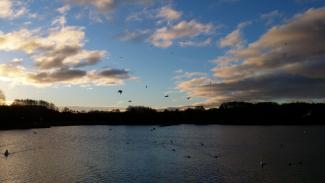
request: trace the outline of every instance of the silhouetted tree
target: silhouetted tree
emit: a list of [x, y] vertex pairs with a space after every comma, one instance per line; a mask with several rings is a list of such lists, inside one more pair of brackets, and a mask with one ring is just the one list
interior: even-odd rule
[[0, 105], [5, 105], [6, 99], [4, 94], [0, 89]]
[[202, 106], [195, 107], [184, 110], [177, 110], [177, 108], [167, 108], [170, 110], [156, 110], [149, 107], [141, 106], [129, 106], [124, 113], [118, 110], [110, 111], [93, 111], [85, 112], [73, 111], [68, 108], [58, 111], [54, 104], [42, 100], [20, 99], [15, 99], [11, 106], [4, 105], [0, 106], [0, 115], [2, 120], [0, 123], [0, 129], [31, 128], [71, 125], [158, 125], [162, 126], [178, 124], [218, 124], [261, 125], [296, 125], [325, 124], [325, 104], [319, 103], [315, 104], [311, 103], [300, 103], [280, 104], [269, 102], [254, 103], [240, 102], [229, 102], [221, 104], [219, 108], [211, 108], [207, 110]]
[[54, 110], [58, 110], [58, 108], [52, 103], [46, 101], [40, 100], [24, 99], [15, 99], [13, 103], [10, 105], [15, 106], [40, 106], [44, 107], [48, 109]]
[[141, 106], [128, 106], [126, 110], [126, 112], [138, 112], [142, 113], [149, 112], [156, 112], [156, 110], [149, 107]]

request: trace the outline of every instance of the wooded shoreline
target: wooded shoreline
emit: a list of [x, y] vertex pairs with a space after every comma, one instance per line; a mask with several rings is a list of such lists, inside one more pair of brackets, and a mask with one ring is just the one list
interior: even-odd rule
[[16, 102], [9, 106], [6, 105], [0, 106], [0, 113], [1, 119], [0, 126], [0, 130], [15, 129], [44, 128], [55, 126], [88, 125], [158, 125], [162, 126], [182, 124], [187, 124], [206, 125], [210, 124], [233, 125], [325, 125], [325, 104], [321, 103], [292, 103], [280, 104], [269, 102], [256, 103], [238, 102], [231, 102], [225, 103], [216, 108], [205, 109], [204, 107], [199, 106], [182, 110], [170, 110], [158, 111], [149, 107], [137, 106], [129, 106], [123, 113], [117, 110], [113, 111], [94, 111], [84, 112], [74, 111], [67, 108], [60, 110], [52, 104], [44, 101], [39, 101], [27, 102], [20, 99], [20, 103]]

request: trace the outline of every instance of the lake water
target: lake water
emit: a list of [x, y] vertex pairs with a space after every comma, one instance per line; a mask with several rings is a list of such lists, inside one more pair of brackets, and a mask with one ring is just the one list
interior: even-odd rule
[[[7, 183], [45, 183], [49, 182], [62, 183], [87, 182], [91, 183], [98, 182], [164, 182], [168, 183], [177, 182], [308, 182], [325, 182], [325, 126], [228, 126], [212, 125], [206, 126], [182, 125], [165, 127], [151, 126], [95, 126], [57, 127], [46, 129], [22, 130], [0, 131], [0, 152], [4, 152], [7, 148], [11, 153], [7, 158], [1, 155], [0, 162], [0, 182]], [[260, 161], [264, 162], [265, 166], [261, 168]]]

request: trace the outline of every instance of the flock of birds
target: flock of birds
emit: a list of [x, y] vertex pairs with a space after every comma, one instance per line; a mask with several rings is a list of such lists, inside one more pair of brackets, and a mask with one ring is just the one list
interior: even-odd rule
[[[119, 93], [121, 96], [123, 93], [123, 89], [122, 91], [121, 89], [116, 92]], [[171, 97], [168, 95], [170, 94], [167, 94], [163, 96], [166, 98]], [[188, 96], [188, 97], [185, 98], [188, 100], [190, 100], [192, 98]], [[134, 102], [132, 100], [128, 100], [129, 104], [130, 103]], [[148, 88], [148, 85], [146, 85], [145, 88]]]
[[[258, 162], [260, 163], [259, 164], [261, 168], [263, 168], [268, 164], [264, 161], [262, 160]], [[11, 154], [15, 154], [13, 153], [9, 153], [9, 151], [10, 150], [6, 149], [3, 154], [5, 158], [6, 156], [6, 158]], [[176, 144], [173, 140], [169, 140], [170, 145], [176, 145]], [[217, 155], [208, 155], [216, 159], [220, 157]], [[302, 162], [301, 160], [296, 163], [298, 165], [302, 165], [303, 164], [303, 160]], [[187, 156], [185, 156], [183, 157], [189, 159], [192, 158], [190, 155], [185, 155]], [[293, 166], [295, 163], [290, 162], [289, 161], [288, 166]], [[201, 142], [198, 144], [202, 147], [206, 145], [202, 142]], [[154, 127], [149, 130], [151, 131], [156, 131], [156, 128]], [[170, 149], [174, 152], [176, 152], [176, 149], [174, 148]], [[285, 146], [282, 144], [280, 144], [280, 147], [282, 148]], [[38, 133], [35, 131], [33, 131], [34, 136], [36, 134]], [[112, 131], [112, 128], [109, 128], [109, 131]], [[155, 141], [153, 142], [156, 144], [159, 142]], [[126, 142], [126, 144], [130, 144], [130, 142]], [[165, 148], [165, 143], [163, 143], [163, 144]], [[303, 132], [306, 133], [306, 131]], [[23, 152], [22, 150], [21, 152]]]
[[[288, 46], [288, 42], [283, 42], [285, 43], [282, 43], [285, 47]], [[121, 96], [123, 92], [123, 90], [118, 90], [118, 92]], [[167, 98], [170, 96], [167, 94], [163, 97]], [[190, 100], [192, 98], [190, 97], [186, 97], [187, 100]], [[288, 56], [286, 55], [288, 54], [284, 53], [284, 57]], [[120, 59], [124, 59], [124, 57], [120, 56]], [[173, 53], [175, 52], [170, 52], [171, 55], [175, 54]], [[133, 101], [131, 100], [127, 101], [130, 103]], [[146, 88], [148, 88], [147, 84], [145, 87]]]

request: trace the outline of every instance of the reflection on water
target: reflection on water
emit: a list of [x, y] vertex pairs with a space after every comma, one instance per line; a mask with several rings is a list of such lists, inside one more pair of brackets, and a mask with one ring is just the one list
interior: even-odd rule
[[[299, 127], [271, 126], [267, 127], [249, 126], [224, 126], [214, 125], [206, 126], [180, 125], [178, 126], [159, 127], [141, 126], [107, 126], [59, 127], [46, 129], [26, 130], [0, 131], [0, 152], [4, 152], [7, 148], [11, 154], [7, 157], [0, 155], [0, 182], [63, 182], [177, 182], [325, 182], [325, 176], [323, 171], [325, 148], [325, 127], [314, 126], [308, 127]], [[266, 164], [261, 168], [260, 161]]]

